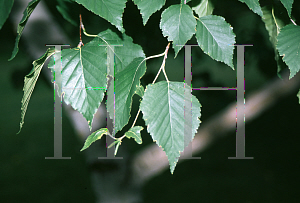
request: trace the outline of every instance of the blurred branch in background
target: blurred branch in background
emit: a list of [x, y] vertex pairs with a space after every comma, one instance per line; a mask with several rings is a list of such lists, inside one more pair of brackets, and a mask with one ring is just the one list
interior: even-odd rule
[[[286, 71], [282, 74], [284, 81], [276, 77], [271, 81], [260, 89], [248, 95], [246, 92], [245, 105], [245, 123], [253, 120], [281, 99], [300, 88], [300, 75], [298, 74], [290, 80], [288, 80], [289, 71]], [[207, 148], [217, 139], [236, 128], [236, 102], [227, 107], [224, 111], [214, 116], [209, 120], [203, 121], [198, 130], [192, 143], [192, 152], [194, 155], [204, 151]], [[157, 176], [165, 170], [169, 169], [169, 163], [164, 151], [155, 144], [152, 144], [147, 147], [134, 158], [132, 165], [134, 177], [134, 181], [138, 184], [141, 184], [155, 176]], [[179, 163], [181, 163], [185, 159], [179, 159]]]

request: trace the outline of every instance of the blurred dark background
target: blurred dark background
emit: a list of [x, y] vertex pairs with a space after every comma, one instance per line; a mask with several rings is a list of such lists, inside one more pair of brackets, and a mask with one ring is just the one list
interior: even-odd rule
[[[0, 61], [1, 104], [0, 131], [0, 202], [95, 202], [95, 194], [91, 183], [90, 170], [86, 165], [84, 154], [79, 151], [83, 145], [82, 140], [78, 138], [67, 117], [63, 113], [63, 156], [72, 157], [72, 160], [45, 160], [45, 157], [53, 156], [54, 115], [53, 110], [53, 86], [43, 74], [39, 78], [31, 98], [25, 118], [25, 123], [21, 133], [16, 135], [19, 129], [21, 101], [24, 76], [31, 71], [33, 58], [29, 53], [21, 36], [19, 53], [13, 61], [8, 62], [15, 42], [16, 30], [10, 18], [0, 31], [1, 48]], [[299, 188], [299, 140], [299, 125], [300, 105], [295, 91], [279, 101], [253, 121], [248, 122], [246, 117], [246, 156], [254, 157], [254, 160], [228, 160], [228, 157], [235, 156], [235, 130], [218, 140], [209, 148], [202, 153], [193, 156], [201, 156], [201, 160], [191, 160], [178, 164], [173, 175], [168, 170], [147, 182], [142, 190], [144, 202], [241, 202], [245, 203], [256, 202], [296, 202], [300, 201]], [[236, 44], [253, 44], [253, 47], [245, 47], [245, 68], [246, 96], [253, 91], [261, 88], [277, 76], [277, 65], [274, 59], [274, 52], [268, 34], [260, 17], [248, 9], [246, 5], [236, 0], [212, 0], [215, 8], [213, 14], [223, 16], [232, 27], [236, 35]], [[171, 4], [179, 3], [179, 0], [168, 0], [163, 8], [151, 16], [147, 24], [143, 26], [140, 12], [132, 1], [127, 2], [124, 14], [124, 27], [127, 35], [132, 37], [134, 42], [142, 46], [146, 56], [162, 53], [167, 45], [167, 39], [163, 37], [159, 25], [161, 12]], [[195, 47], [192, 51], [192, 59], [193, 87], [235, 87], [236, 73], [230, 67], [215, 61]], [[201, 119], [202, 123], [236, 100], [235, 91], [193, 91], [202, 105]], [[85, 27], [88, 33], [96, 34], [109, 28], [117, 32], [116, 28], [79, 5], [69, 3], [71, 16], [78, 24], [78, 16], [81, 11]], [[170, 49], [166, 65], [166, 71], [170, 80], [184, 81], [184, 50], [182, 50], [174, 60], [174, 50]], [[45, 2], [55, 21], [64, 30], [71, 42], [71, 47], [75, 47], [79, 41], [78, 27], [73, 26], [63, 19], [56, 9], [56, 1], [45, 1]], [[162, 58], [147, 61], [147, 73], [141, 80], [144, 86], [152, 82], [162, 62]], [[153, 141], [145, 129], [142, 133], [143, 142], [141, 146], [130, 140], [124, 141], [122, 146], [134, 154]], [[300, 1], [294, 1], [292, 14], [299, 25], [300, 19]], [[132, 114], [135, 115], [138, 110], [139, 96], [134, 96]], [[260, 1], [261, 6], [273, 4], [281, 8], [277, 1]], [[197, 44], [194, 36], [187, 44]], [[91, 39], [83, 36], [83, 42], [87, 43]], [[137, 123], [144, 124], [140, 116]], [[48, 44], [46, 37], [41, 44]], [[134, 122], [132, 116], [129, 123]], [[234, 55], [234, 65], [237, 62]], [[281, 11], [282, 16], [287, 15]], [[159, 80], [164, 80], [163, 75]]]

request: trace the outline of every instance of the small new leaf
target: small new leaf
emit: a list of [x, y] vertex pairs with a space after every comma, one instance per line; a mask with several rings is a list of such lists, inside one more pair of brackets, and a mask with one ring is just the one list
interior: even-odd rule
[[116, 146], [114, 155], [116, 156], [118, 150], [120, 145], [121, 145], [121, 141], [119, 141]]
[[122, 141], [118, 138], [116, 139], [118, 140], [116, 140], [107, 147], [110, 148], [116, 144], [116, 146], [114, 154], [116, 156], [118, 149], [121, 144]]
[[136, 139], [135, 140], [138, 144], [142, 144], [142, 140], [141, 136], [140, 131], [143, 130], [143, 127], [139, 126], [135, 126], [131, 128], [130, 127], [129, 132], [128, 130], [125, 134], [128, 139], [132, 138]]
[[94, 132], [90, 135], [88, 137], [85, 142], [83, 148], [79, 151], [82, 151], [86, 149], [94, 142], [102, 138], [102, 137], [105, 133], [107, 136], [108, 131], [107, 128], [102, 128]]
[[119, 142], [119, 140], [115, 140], [114, 142], [110, 144], [107, 148], [111, 148], [113, 146], [117, 143]]
[[141, 97], [143, 97], [144, 93], [144, 88], [141, 84], [138, 88], [137, 86], [136, 94], [140, 96]]

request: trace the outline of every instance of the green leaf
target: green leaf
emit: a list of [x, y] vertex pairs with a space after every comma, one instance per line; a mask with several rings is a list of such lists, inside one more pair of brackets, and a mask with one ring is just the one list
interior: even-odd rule
[[263, 14], [258, 0], [238, 0], [241, 2], [246, 4], [249, 8], [251, 10], [255, 13], [261, 16], [263, 16]]
[[14, 50], [13, 50], [11, 58], [10, 57], [9, 61], [13, 59], [16, 55], [17, 54], [19, 49], [18, 46], [20, 38], [22, 34], [24, 28], [31, 14], [37, 5], [40, 1], [41, 0], [32, 0], [28, 5], [26, 9], [25, 9], [23, 13], [23, 17], [20, 22], [17, 29], [17, 36], [15, 42]]
[[198, 19], [197, 24], [196, 38], [198, 43], [202, 50], [212, 58], [218, 61], [223, 62], [228, 65], [234, 70], [233, 61], [233, 52], [234, 48], [233, 44], [235, 44], [235, 34], [234, 34], [231, 26], [227, 23], [223, 17], [212, 15], [204, 16]]
[[122, 32], [124, 32], [124, 29], [122, 23], [122, 18], [125, 6], [127, 0], [78, 0], [74, 0], [78, 3], [81, 4], [86, 8], [96, 14], [110, 22], [110, 23], [114, 25]]
[[[115, 73], [119, 72], [128, 66], [133, 60], [134, 59], [138, 57], [142, 57], [145, 58], [145, 55], [141, 46], [133, 43], [133, 39], [125, 34], [123, 34], [123, 40], [121, 40], [117, 34], [108, 29], [108, 30], [102, 32], [97, 35], [102, 38], [107, 42], [112, 45], [122, 45], [120, 46], [114, 46], [115, 59]], [[103, 42], [101, 42], [100, 45], [107, 45]]]
[[[66, 104], [71, 104], [72, 107], [80, 112], [88, 122], [90, 129], [91, 129], [93, 117], [100, 105], [103, 99], [107, 86], [106, 71], [107, 73], [106, 64], [106, 47], [98, 45], [102, 43], [99, 38], [95, 38], [95, 39], [88, 43], [84, 46], [80, 48], [66, 49], [62, 50], [61, 56], [62, 58], [62, 91], [64, 95], [64, 100]], [[54, 63], [52, 62], [48, 64], [50, 69], [54, 70]]]
[[107, 128], [102, 128], [94, 132], [90, 135], [88, 137], [85, 142], [83, 148], [79, 151], [82, 151], [86, 149], [94, 142], [102, 138], [102, 137], [105, 133], [107, 136], [108, 131]]
[[121, 144], [122, 140], [121, 142], [121, 139], [116, 138], [118, 139], [116, 140], [107, 147], [110, 148], [115, 145], [116, 145], [115, 151], [114, 154], [116, 156], [118, 149]]
[[21, 116], [20, 129], [18, 133], [17, 134], [21, 132], [21, 129], [24, 123], [25, 113], [26, 113], [29, 102], [31, 96], [38, 78], [40, 74], [42, 68], [47, 59], [52, 56], [55, 52], [55, 50], [54, 48], [51, 48], [47, 49], [46, 53], [38, 59], [33, 62], [33, 68], [27, 76], [26, 74], [24, 81], [24, 85], [23, 89], [24, 93], [21, 103], [22, 104], [21, 109]]
[[[276, 48], [277, 40], [277, 36], [279, 32], [279, 31], [284, 25], [284, 24], [280, 19], [275, 16], [274, 16], [272, 15], [272, 11], [271, 9], [267, 7], [263, 7], [262, 10], [263, 14], [262, 19], [265, 24], [266, 30], [267, 30], [269, 34], [269, 38], [272, 45], [274, 49], [275, 55], [275, 59], [277, 63], [277, 73], [278, 77], [282, 79], [280, 72], [286, 67], [286, 66], [279, 55], [278, 51]], [[275, 17], [275, 21], [274, 18], [274, 17]]]
[[142, 15], [143, 20], [143, 24], [145, 25], [152, 14], [161, 9], [163, 5], [165, 5], [166, 0], [134, 0], [132, 1], [136, 4]]
[[0, 31], [2, 27], [6, 21], [10, 13], [13, 6], [14, 0], [0, 0]]
[[300, 69], [300, 26], [296, 26], [296, 25], [291, 24], [282, 28], [279, 33], [277, 39], [278, 40], [277, 44], [277, 48], [279, 52], [280, 56], [283, 56], [283, 60], [288, 66], [290, 70], [290, 75], [289, 79], [290, 79], [295, 76], [295, 75]]
[[59, 12], [63, 17], [64, 19], [70, 23], [75, 26], [78, 26], [76, 21], [73, 20], [69, 13], [70, 13], [70, 10], [67, 4], [65, 3], [72, 3], [72, 1], [70, 0], [56, 0], [58, 1], [58, 5], [56, 7]]
[[141, 97], [143, 97], [144, 93], [144, 87], [141, 85], [137, 88], [136, 93], [136, 94], [140, 96]]
[[[161, 18], [160, 27], [165, 37], [168, 36], [168, 41], [173, 41], [173, 47], [175, 51], [175, 58], [180, 50], [193, 35], [195, 33], [196, 21], [193, 15], [192, 9], [187, 5], [185, 4], [182, 4], [178, 5], [172, 5], [162, 12]], [[176, 45], [181, 45], [179, 46]]]
[[200, 4], [194, 7], [191, 8], [195, 11], [198, 16], [199, 17], [208, 16], [206, 15], [211, 15], [213, 12], [214, 7], [210, 0], [202, 0]]
[[300, 88], [297, 94], [297, 96], [299, 100], [299, 105], [300, 103]]
[[283, 4], [286, 9], [288, 13], [289, 17], [291, 17], [291, 11], [293, 3], [294, 0], [280, 0], [282, 4]]
[[[151, 134], [153, 140], [165, 151], [169, 161], [171, 173], [173, 174], [176, 165], [180, 154], [189, 143], [184, 142], [185, 135], [184, 132], [185, 125], [184, 110], [185, 101], [184, 92], [187, 87], [190, 92], [190, 87], [181, 82], [170, 82], [162, 81], [157, 83], [148, 85], [146, 88], [144, 96], [140, 106], [140, 108], [143, 114], [143, 118], [146, 123], [148, 132]], [[197, 131], [200, 121], [198, 118], [200, 117], [200, 109], [201, 105], [196, 97], [192, 95], [192, 121], [189, 126], [192, 133], [190, 141], [194, 138], [194, 136]]]
[[129, 132], [128, 130], [125, 134], [128, 139], [132, 138], [136, 139], [135, 140], [138, 144], [142, 144], [142, 139], [140, 133], [141, 130], [143, 130], [143, 127], [139, 126], [135, 126], [131, 128], [130, 127]]
[[[81, 48], [68, 49], [62, 50], [62, 83], [64, 95], [64, 100], [66, 104], [70, 104], [74, 109], [79, 111], [86, 119], [91, 130], [93, 117], [103, 99], [107, 86], [107, 65], [106, 67], [107, 59], [107, 44], [101, 39], [99, 37], [103, 38], [105, 41], [111, 45], [116, 45], [123, 44], [123, 46], [118, 47], [114, 47], [115, 55], [115, 64], [116, 72], [122, 70], [127, 64], [132, 62], [133, 58], [137, 55], [144, 55], [140, 46], [133, 44], [132, 39], [124, 34], [124, 42], [118, 36], [118, 35], [107, 29], [106, 31], [99, 33], [98, 36]], [[53, 59], [49, 64], [49, 68], [53, 70], [54, 66]], [[128, 51], [128, 49], [134, 51], [134, 53]]]
[[[109, 106], [107, 108], [109, 111], [111, 119], [113, 114], [112, 108], [113, 110], [113, 105], [115, 105], [115, 132], [120, 131], [128, 122], [130, 117], [130, 113], [132, 104], [132, 98], [138, 89], [140, 85], [140, 78], [145, 74], [146, 70], [146, 66], [144, 62], [141, 64], [144, 58], [139, 57], [133, 60], [126, 68], [119, 72], [115, 76], [115, 104], [111, 103], [106, 104]], [[107, 93], [110, 94], [110, 92]]]

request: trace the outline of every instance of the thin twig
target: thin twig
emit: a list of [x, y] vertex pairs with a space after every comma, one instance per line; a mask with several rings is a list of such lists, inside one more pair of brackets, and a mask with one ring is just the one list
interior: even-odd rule
[[277, 34], [279, 34], [279, 31], [280, 29], [277, 23], [274, 13], [274, 8], [272, 8], [272, 14], [274, 21], [276, 25], [277, 30]]
[[294, 21], [293, 19], [290, 19], [294, 25], [297, 25]]
[[79, 28], [80, 40], [79, 45], [78, 43], [77, 48], [81, 48], [79, 47], [84, 46], [83, 42], [82, 41], [81, 32], [81, 28], [85, 29], [84, 28], [84, 27], [82, 23], [82, 19], [81, 14], [79, 15], [80, 19], [80, 24]]
[[152, 83], [153, 84], [154, 84], [158, 77], [162, 69], [163, 69], [163, 71], [167, 81], [169, 82], [169, 81], [167, 77], [164, 69], [165, 67], [165, 61], [167, 57], [168, 50], [170, 45], [170, 44], [169, 42], [164, 53], [164, 57], [163, 62], [154, 80]]
[[[167, 77], [164, 69], [165, 65], [165, 61], [167, 57], [168, 50], [170, 45], [170, 43], [168, 43], [168, 44], [164, 52], [164, 53], [148, 57], [143, 60], [139, 65], [140, 66], [144, 61], [149, 59], [158, 57], [163, 56], [164, 56], [163, 62], [153, 82], [151, 83], [154, 84], [161, 70], [163, 69], [163, 71], [165, 75], [167, 81], [169, 82], [168, 78]], [[135, 124], [139, 115], [140, 111], [140, 108], [139, 110], [131, 127], [131, 128], [134, 127]], [[121, 140], [126, 136], [124, 135], [121, 137], [120, 138]]]

